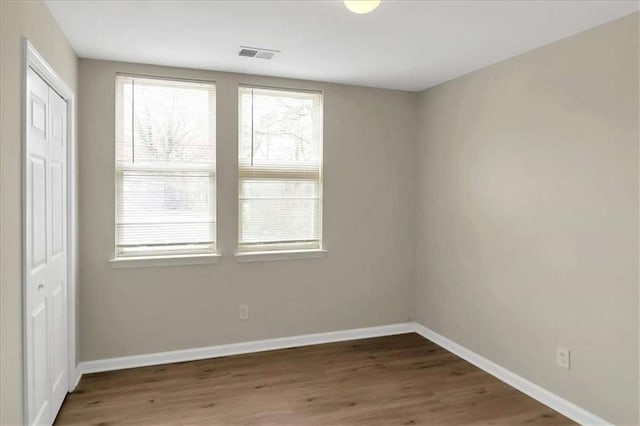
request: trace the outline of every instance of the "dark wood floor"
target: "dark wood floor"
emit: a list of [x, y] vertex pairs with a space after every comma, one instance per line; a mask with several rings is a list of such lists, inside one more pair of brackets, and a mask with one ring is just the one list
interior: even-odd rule
[[481, 424], [502, 425], [530, 424], [535, 425], [558, 425], [575, 424], [566, 418], [416, 334], [401, 335], [173, 364], [85, 375], [74, 393], [68, 396], [56, 421], [57, 425], [119, 424], [172, 425], [176, 424], [237, 425], [415, 425], [421, 424], [442, 425]]

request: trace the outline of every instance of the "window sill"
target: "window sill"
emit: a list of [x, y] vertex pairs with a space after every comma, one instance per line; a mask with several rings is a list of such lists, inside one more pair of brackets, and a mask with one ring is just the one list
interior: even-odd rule
[[218, 263], [222, 256], [218, 254], [200, 254], [196, 255], [183, 255], [161, 256], [120, 257], [111, 259], [109, 260], [114, 268], [130, 268], [153, 267], [176, 266], [198, 265], [205, 264], [211, 264]]
[[234, 255], [236, 262], [252, 262], [271, 261], [284, 260], [307, 259], [323, 258], [327, 256], [327, 250], [319, 249], [315, 249], [311, 250], [293, 250], [271, 251], [247, 252], [239, 252]]

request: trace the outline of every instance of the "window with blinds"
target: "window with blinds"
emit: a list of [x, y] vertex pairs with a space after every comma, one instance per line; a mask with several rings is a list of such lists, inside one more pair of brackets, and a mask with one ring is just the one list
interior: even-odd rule
[[210, 83], [124, 76], [116, 77], [116, 257], [215, 253], [216, 248], [215, 105], [215, 85]]
[[322, 93], [248, 87], [240, 87], [239, 92], [239, 233], [238, 248], [240, 252], [286, 250], [321, 249], [322, 221]]

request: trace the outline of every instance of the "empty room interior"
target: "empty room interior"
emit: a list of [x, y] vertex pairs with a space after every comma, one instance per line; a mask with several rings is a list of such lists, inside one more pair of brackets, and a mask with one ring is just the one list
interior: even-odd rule
[[640, 425], [640, 2], [632, 0], [245, 0], [236, 1], [0, 0], [0, 425]]

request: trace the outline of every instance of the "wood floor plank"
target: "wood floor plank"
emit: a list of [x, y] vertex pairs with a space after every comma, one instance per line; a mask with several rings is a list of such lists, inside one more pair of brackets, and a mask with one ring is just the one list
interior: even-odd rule
[[102, 373], [84, 375], [75, 392], [67, 396], [56, 421], [57, 425], [364, 425], [514, 425], [519, 424], [542, 425], [571, 425], [575, 423], [418, 335], [408, 334], [320, 345]]

